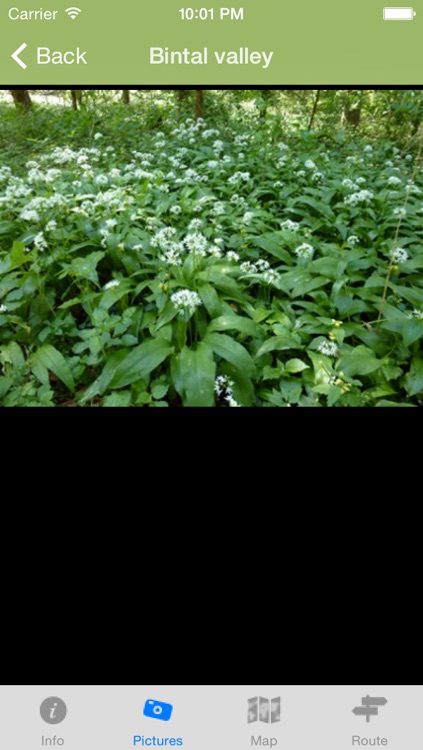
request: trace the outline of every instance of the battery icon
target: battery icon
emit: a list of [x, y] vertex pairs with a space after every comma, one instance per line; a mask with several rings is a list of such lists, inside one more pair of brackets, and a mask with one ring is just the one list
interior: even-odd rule
[[416, 14], [412, 7], [396, 7], [398, 8], [390, 7], [385, 7], [383, 10], [383, 20], [412, 20]]

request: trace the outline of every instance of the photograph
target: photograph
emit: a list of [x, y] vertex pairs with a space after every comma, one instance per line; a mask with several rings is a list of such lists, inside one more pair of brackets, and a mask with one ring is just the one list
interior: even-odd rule
[[416, 88], [146, 88], [1, 88], [0, 92], [0, 407], [191, 407], [207, 408], [332, 407], [421, 407], [423, 403], [423, 90]]

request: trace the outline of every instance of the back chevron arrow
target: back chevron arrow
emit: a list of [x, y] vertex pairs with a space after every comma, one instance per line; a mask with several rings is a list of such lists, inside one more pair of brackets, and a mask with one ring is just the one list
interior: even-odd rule
[[24, 69], [28, 68], [27, 67], [27, 65], [17, 56], [28, 46], [26, 45], [28, 44], [24, 43], [10, 56]]

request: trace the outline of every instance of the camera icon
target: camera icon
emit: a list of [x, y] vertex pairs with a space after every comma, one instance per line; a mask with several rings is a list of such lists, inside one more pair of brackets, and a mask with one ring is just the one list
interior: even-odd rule
[[164, 721], [168, 721], [171, 717], [173, 706], [170, 704], [150, 699], [145, 702], [143, 715], [150, 718], [158, 719]]

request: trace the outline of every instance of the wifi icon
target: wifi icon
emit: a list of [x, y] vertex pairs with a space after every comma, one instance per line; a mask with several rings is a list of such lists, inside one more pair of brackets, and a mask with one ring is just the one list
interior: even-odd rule
[[78, 16], [81, 11], [82, 10], [76, 7], [70, 7], [65, 11], [72, 19], [73, 20]]

